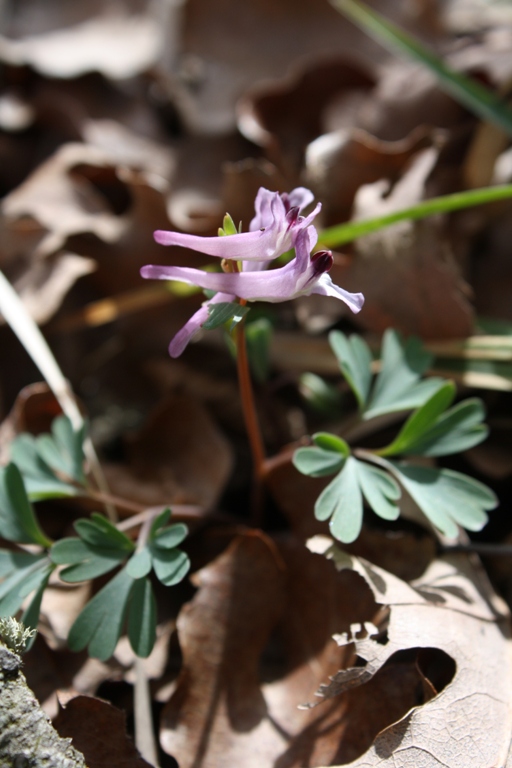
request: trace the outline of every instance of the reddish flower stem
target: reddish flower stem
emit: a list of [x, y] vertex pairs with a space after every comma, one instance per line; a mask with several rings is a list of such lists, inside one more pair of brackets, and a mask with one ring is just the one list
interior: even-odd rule
[[[247, 355], [244, 324], [244, 319], [236, 327], [237, 368], [242, 408], [253, 461], [253, 479], [252, 518], [253, 524], [259, 525], [261, 518], [261, 511], [263, 496], [263, 488], [262, 484], [264, 472], [265, 452], [255, 405], [252, 385]], [[241, 303], [246, 304], [242, 299]]]

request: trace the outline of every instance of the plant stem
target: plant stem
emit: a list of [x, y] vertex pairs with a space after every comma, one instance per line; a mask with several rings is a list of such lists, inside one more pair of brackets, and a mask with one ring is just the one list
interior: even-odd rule
[[252, 507], [253, 521], [255, 525], [259, 524], [261, 517], [262, 495], [262, 483], [264, 471], [265, 452], [255, 406], [254, 397], [248, 362], [245, 337], [244, 319], [236, 327], [237, 368], [242, 408], [253, 461], [253, 488]]

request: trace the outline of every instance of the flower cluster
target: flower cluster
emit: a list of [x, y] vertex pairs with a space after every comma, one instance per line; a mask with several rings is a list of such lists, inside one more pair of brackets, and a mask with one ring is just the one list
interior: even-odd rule
[[[167, 231], [155, 231], [155, 241], [163, 245], [178, 245], [229, 261], [237, 262], [236, 271], [212, 273], [188, 267], [147, 265], [140, 270], [143, 278], [179, 281], [217, 292], [189, 320], [172, 340], [169, 349], [170, 355], [175, 358], [181, 354], [192, 337], [208, 319], [210, 306], [220, 302], [232, 302], [236, 300], [278, 302], [290, 300], [299, 296], [317, 294], [338, 298], [345, 302], [354, 313], [361, 310], [364, 300], [363, 295], [350, 293], [335, 285], [328, 274], [333, 262], [331, 251], [311, 252], [319, 237], [311, 223], [321, 208], [319, 203], [308, 216], [302, 216], [301, 211], [314, 200], [312, 193], [304, 188], [298, 188], [286, 195], [260, 188], [255, 201], [255, 216], [250, 223], [249, 232], [232, 234], [224, 237], [203, 237]], [[282, 268], [266, 269], [271, 262], [294, 247], [296, 256]]]

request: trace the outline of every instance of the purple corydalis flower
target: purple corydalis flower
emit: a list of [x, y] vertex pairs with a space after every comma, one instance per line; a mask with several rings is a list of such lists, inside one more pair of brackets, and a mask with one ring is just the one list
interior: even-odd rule
[[308, 228], [321, 207], [319, 203], [307, 217], [300, 216], [300, 211], [313, 200], [313, 194], [304, 188], [297, 188], [288, 195], [260, 188], [255, 201], [255, 216], [251, 222], [249, 232], [236, 234], [225, 237], [205, 237], [160, 230], [154, 233], [155, 240], [160, 244], [181, 246], [223, 259], [248, 262], [270, 262], [293, 247], [298, 233]]
[[228, 273], [209, 273], [198, 269], [175, 266], [160, 266], [148, 265], [141, 269], [142, 277], [151, 279], [174, 280], [192, 284], [207, 290], [214, 290], [220, 292], [196, 313], [172, 342], [170, 348], [170, 356], [179, 356], [192, 336], [208, 318], [208, 305], [213, 302], [230, 301], [235, 297], [250, 301], [282, 302], [306, 295], [316, 294], [334, 297], [344, 301], [353, 312], [359, 312], [365, 300], [362, 294], [352, 294], [335, 285], [327, 273], [333, 262], [331, 251], [320, 251], [310, 256], [310, 252], [317, 239], [315, 227], [308, 227], [297, 235], [295, 245], [296, 257], [283, 267], [271, 270]]

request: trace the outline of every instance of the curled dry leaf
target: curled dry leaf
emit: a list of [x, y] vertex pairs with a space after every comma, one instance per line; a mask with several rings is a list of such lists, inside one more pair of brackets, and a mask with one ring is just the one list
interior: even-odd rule
[[289, 171], [291, 178], [297, 175], [302, 165], [305, 146], [321, 133], [323, 112], [333, 97], [368, 90], [374, 83], [374, 79], [360, 67], [337, 57], [325, 61], [309, 63], [301, 62], [300, 70], [290, 73], [289, 77], [274, 83], [267, 83], [257, 86], [242, 98], [237, 107], [239, 129], [247, 137], [265, 148], [269, 157], [274, 158]]
[[433, 140], [428, 131], [420, 128], [411, 132], [409, 136], [399, 141], [386, 141], [379, 139], [360, 129], [342, 129], [321, 136], [309, 145], [306, 152], [305, 164], [306, 182], [315, 192], [323, 204], [322, 215], [325, 226], [335, 225], [349, 219], [357, 190], [363, 185], [372, 183], [384, 178], [394, 182], [402, 175], [407, 164], [418, 151], [430, 145]]
[[338, 573], [326, 559], [309, 551], [293, 540], [273, 542], [261, 535], [250, 533], [235, 540], [226, 552], [195, 576], [200, 589], [192, 602], [185, 606], [178, 619], [178, 632], [184, 662], [175, 690], [162, 715], [161, 741], [163, 748], [177, 759], [181, 768], [238, 764], [253, 768], [270, 765], [291, 767], [332, 764], [336, 759], [348, 761], [366, 751], [379, 731], [404, 716], [411, 707], [431, 697], [431, 689], [423, 694], [423, 681], [414, 658], [395, 658], [366, 686], [355, 687], [368, 675], [365, 669], [353, 673], [353, 691], [313, 709], [298, 709], [298, 705], [311, 699], [321, 677], [333, 675], [337, 665], [348, 668], [355, 659], [353, 645], [337, 645], [332, 639], [336, 627], [354, 638], [377, 632], [386, 637], [374, 624], [386, 619], [364, 579], [350, 569]]
[[[419, 662], [433, 698], [422, 706], [413, 706], [401, 719], [379, 733], [370, 749], [358, 759], [348, 764], [354, 768], [394, 766], [433, 768], [466, 768], [470, 766], [505, 765], [509, 753], [512, 716], [509, 704], [509, 695], [512, 666], [510, 651], [510, 618], [503, 601], [494, 594], [482, 569], [465, 556], [455, 556], [433, 561], [424, 574], [409, 584], [364, 560], [349, 557], [327, 540], [312, 539], [311, 546], [316, 551], [326, 551], [339, 567], [352, 567], [365, 579], [377, 603], [390, 609], [385, 635], [377, 639], [369, 635], [358, 639], [344, 634], [336, 637], [339, 644], [354, 643], [359, 663], [356, 669], [366, 670], [360, 681], [371, 680], [393, 656], [407, 648], [436, 649], [435, 664], [432, 656], [419, 656]], [[318, 690], [323, 699], [335, 697], [353, 687], [353, 669], [342, 670]]]

